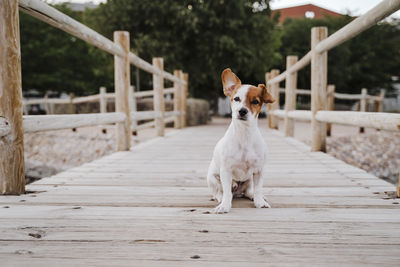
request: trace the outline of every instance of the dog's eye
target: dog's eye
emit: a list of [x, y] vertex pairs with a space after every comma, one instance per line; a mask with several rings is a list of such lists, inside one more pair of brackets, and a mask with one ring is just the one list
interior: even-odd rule
[[236, 97], [235, 96], [234, 101], [239, 102], [240, 100], [240, 98], [239, 97]]
[[259, 105], [259, 101], [256, 99], [252, 101], [251, 104], [257, 105], [258, 103]]

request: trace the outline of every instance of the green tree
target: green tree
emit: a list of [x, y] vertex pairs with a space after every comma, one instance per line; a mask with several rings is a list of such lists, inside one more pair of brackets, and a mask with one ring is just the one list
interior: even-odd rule
[[[47, 90], [73, 92], [78, 95], [91, 92], [96, 92], [101, 84], [103, 85], [103, 76], [96, 75], [94, 65], [102, 63], [90, 53], [91, 47], [86, 43], [75, 37], [26, 14], [20, 11], [20, 24], [22, 71], [22, 78], [23, 90], [36, 89], [43, 92]], [[57, 9], [79, 21], [81, 20], [82, 15], [77, 12], [73, 12], [63, 5], [56, 5]]]
[[[221, 72], [225, 67], [230, 67], [239, 75], [243, 82], [251, 83], [264, 82], [264, 74], [278, 59], [279, 36], [275, 30], [275, 24], [270, 18], [269, 14], [268, 1], [254, 1], [244, 0], [232, 1], [192, 0], [181, 1], [175, 0], [157, 0], [153, 1], [139, 0], [134, 1], [126, 0], [110, 0], [85, 14], [85, 21], [92, 27], [110, 39], [114, 30], [128, 30], [131, 34], [131, 48], [148, 62], [153, 57], [163, 57], [165, 61], [165, 66], [168, 71], [175, 69], [182, 69], [189, 73], [190, 81], [189, 89], [192, 96], [210, 99], [214, 99], [222, 93], [220, 77]], [[142, 86], [151, 86], [151, 75], [142, 76]], [[266, 7], [262, 9], [255, 9], [255, 5]]]

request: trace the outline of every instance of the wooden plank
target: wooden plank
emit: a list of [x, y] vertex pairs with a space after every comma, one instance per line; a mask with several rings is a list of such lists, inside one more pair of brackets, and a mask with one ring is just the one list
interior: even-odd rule
[[[150, 240], [140, 241], [131, 240], [116, 242], [105, 241], [101, 242], [77, 242], [31, 241], [25, 242], [31, 246], [30, 254], [22, 256], [15, 252], [21, 250], [20, 242], [15, 241], [9, 242], [1, 242], [1, 257], [9, 262], [17, 257], [26, 260], [25, 264], [30, 263], [27, 258], [54, 259], [50, 262], [56, 263], [58, 258], [65, 259], [81, 259], [90, 265], [101, 265], [110, 260], [114, 263], [130, 260], [129, 264], [150, 260], [166, 263], [170, 262], [191, 261], [188, 265], [192, 266], [194, 261], [201, 262], [203, 266], [215, 261], [229, 263], [233, 261], [243, 265], [254, 264], [263, 265], [267, 263], [272, 266], [291, 265], [301, 266], [320, 265], [326, 266], [349, 265], [363, 265], [361, 264], [396, 266], [393, 262], [397, 260], [398, 244], [383, 245], [375, 244], [351, 244], [347, 245], [339, 244], [303, 244], [299, 243], [275, 244], [271, 241], [260, 244], [256, 243], [252, 246], [236, 244], [234, 254], [231, 247], [218, 244], [212, 246], [207, 242], [189, 246], [190, 243], [159, 242]], [[70, 256], [66, 257], [65, 251], [70, 251]], [[190, 259], [195, 255], [199, 255], [198, 259]]]

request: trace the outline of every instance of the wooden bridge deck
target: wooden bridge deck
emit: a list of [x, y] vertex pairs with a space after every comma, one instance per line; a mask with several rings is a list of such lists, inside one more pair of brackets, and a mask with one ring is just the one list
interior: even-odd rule
[[265, 194], [272, 209], [255, 209], [249, 200], [235, 198], [231, 213], [220, 215], [209, 213], [216, 204], [210, 200], [205, 176], [215, 143], [223, 134], [227, 126], [226, 121], [218, 120], [211, 125], [184, 129], [164, 138], [156, 139], [136, 147], [129, 152], [120, 152], [42, 180], [28, 186], [28, 190], [35, 192], [21, 196], [0, 196], [0, 266], [28, 266], [111, 266], [115, 265], [138, 266], [242, 266], [246, 264], [261, 265], [333, 265], [367, 265], [398, 266], [400, 258], [400, 206], [398, 200], [389, 198], [384, 191], [394, 191], [393, 186], [365, 172], [322, 153], [310, 153], [308, 147], [292, 139], [284, 139], [278, 132], [262, 129], [270, 149], [270, 160], [265, 172]]

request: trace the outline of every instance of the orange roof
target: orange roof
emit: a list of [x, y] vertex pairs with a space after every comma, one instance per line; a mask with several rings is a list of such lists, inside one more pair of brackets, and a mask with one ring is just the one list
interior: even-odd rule
[[334, 16], [332, 17], [342, 16], [342, 14], [311, 4], [304, 4], [306, 5], [302, 5], [291, 7], [272, 10], [272, 16], [279, 12], [281, 14], [279, 19], [279, 23], [283, 23], [283, 21], [287, 18], [295, 18], [306, 17], [306, 12], [308, 16], [315, 18], [322, 18], [325, 16]]

